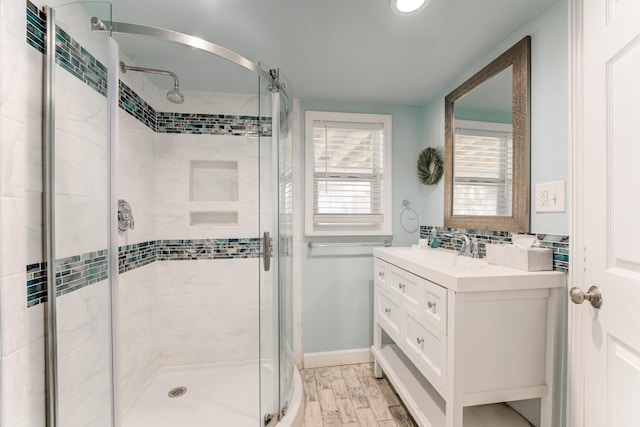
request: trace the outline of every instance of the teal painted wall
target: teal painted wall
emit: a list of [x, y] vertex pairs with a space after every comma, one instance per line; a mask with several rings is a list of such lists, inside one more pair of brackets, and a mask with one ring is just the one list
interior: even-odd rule
[[[302, 345], [304, 353], [330, 351], [370, 347], [372, 340], [373, 298], [373, 260], [371, 248], [343, 249], [329, 248], [308, 249], [304, 243], [301, 256], [302, 264]], [[400, 226], [399, 217], [402, 199], [408, 199], [416, 209], [421, 205], [420, 186], [415, 174], [417, 154], [424, 143], [420, 122], [421, 108], [411, 106], [335, 102], [324, 100], [301, 100], [301, 149], [302, 176], [304, 176], [304, 114], [306, 110], [380, 114], [392, 114], [392, 170], [393, 242], [394, 246], [406, 246], [417, 243], [418, 233], [406, 233]], [[347, 238], [333, 238], [324, 240], [343, 241]], [[301, 195], [304, 201], [304, 188]], [[300, 227], [304, 230], [303, 222]]]

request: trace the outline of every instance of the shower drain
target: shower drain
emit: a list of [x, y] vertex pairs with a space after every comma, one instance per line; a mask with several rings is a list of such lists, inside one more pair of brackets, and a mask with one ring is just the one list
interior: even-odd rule
[[183, 386], [179, 386], [172, 389], [168, 392], [168, 397], [171, 398], [175, 398], [183, 396], [187, 391], [187, 387]]

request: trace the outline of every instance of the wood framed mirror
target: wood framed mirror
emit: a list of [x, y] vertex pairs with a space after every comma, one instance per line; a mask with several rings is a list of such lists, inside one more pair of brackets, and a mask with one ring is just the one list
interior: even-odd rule
[[445, 190], [444, 227], [517, 232], [529, 232], [530, 224], [530, 36], [521, 40], [445, 97]]

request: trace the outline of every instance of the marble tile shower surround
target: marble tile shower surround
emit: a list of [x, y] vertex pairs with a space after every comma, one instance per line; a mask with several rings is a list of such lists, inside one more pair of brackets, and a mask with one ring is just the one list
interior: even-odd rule
[[[263, 116], [219, 114], [184, 112], [162, 112], [155, 109], [124, 82], [119, 81], [119, 107], [157, 133], [169, 133], [211, 135], [256, 136], [271, 136], [271, 117]], [[56, 27], [56, 62], [63, 68], [100, 94], [106, 97], [107, 91], [107, 68], [86, 49], [61, 28]], [[26, 14], [27, 23], [26, 40], [28, 44], [45, 54], [46, 14], [29, 1], [27, 1]]]
[[57, 299], [57, 342], [58, 356], [59, 426], [106, 426], [105, 420], [110, 420], [110, 410], [111, 388], [110, 351], [109, 344], [110, 340], [109, 303], [109, 288], [108, 281], [104, 280], [94, 285], [85, 287], [76, 292], [69, 293]]
[[[121, 79], [119, 83], [119, 105], [122, 110], [155, 133], [164, 134], [221, 135], [236, 137], [271, 136], [271, 118], [247, 115], [157, 111]], [[260, 238], [225, 238], [221, 239], [190, 239], [154, 240], [119, 247], [119, 272], [123, 273], [157, 261], [182, 260], [204, 260], [258, 257], [260, 252]], [[103, 96], [107, 95], [107, 68], [65, 30], [56, 27], [56, 62], [72, 76]], [[60, 296], [99, 282], [107, 278], [106, 249], [57, 259], [57, 291]], [[28, 0], [26, 6], [26, 44], [45, 54], [46, 14]], [[27, 306], [32, 307], [46, 300], [46, 263], [41, 262], [27, 265]], [[246, 107], [246, 99], [233, 99], [233, 95], [228, 95], [234, 108]], [[223, 106], [207, 101], [206, 105], [224, 109]], [[196, 105], [206, 104], [200, 99], [196, 99]], [[177, 109], [185, 109], [184, 104]]]
[[[157, 261], [213, 260], [230, 259], [257, 258], [261, 256], [262, 238], [231, 238], [229, 239], [195, 239], [150, 241], [119, 247], [118, 266], [120, 274], [139, 268]], [[57, 295], [60, 296], [97, 283], [108, 278], [107, 249], [56, 260], [56, 277]], [[31, 307], [46, 301], [46, 262], [27, 265], [27, 306]]]
[[[459, 229], [431, 226], [420, 226], [420, 238], [427, 239], [431, 234], [434, 227], [439, 241], [440, 247], [453, 250], [459, 250], [461, 246], [461, 242], [452, 235], [457, 232], [466, 234], [471, 238], [475, 238], [479, 244], [479, 251], [480, 257], [484, 258], [486, 255], [485, 244], [507, 244], [511, 243], [511, 233], [507, 232], [466, 229]], [[553, 269], [565, 273], [569, 273], [569, 235], [538, 234], [532, 233], [532, 235], [536, 235], [539, 240], [542, 247], [553, 249]]]
[[225, 260], [221, 262], [178, 261], [160, 262], [137, 269], [120, 276], [119, 282], [120, 313], [121, 401], [124, 413], [135, 403], [151, 377], [160, 368], [174, 366], [189, 366], [205, 364], [257, 360], [261, 336], [260, 326], [269, 327], [262, 320], [261, 288], [257, 286], [260, 273], [258, 269], [259, 260], [255, 258]]

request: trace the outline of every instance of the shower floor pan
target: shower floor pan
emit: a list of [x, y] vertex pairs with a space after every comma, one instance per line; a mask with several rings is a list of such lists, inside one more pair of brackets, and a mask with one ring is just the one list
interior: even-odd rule
[[[146, 385], [142, 393], [137, 400], [125, 413], [123, 419], [123, 427], [207, 427], [211, 426], [228, 427], [255, 427], [260, 425], [259, 406], [259, 374], [257, 362], [245, 362], [195, 366], [162, 368], [156, 372]], [[182, 390], [174, 390], [178, 387], [186, 387], [186, 391]]]

